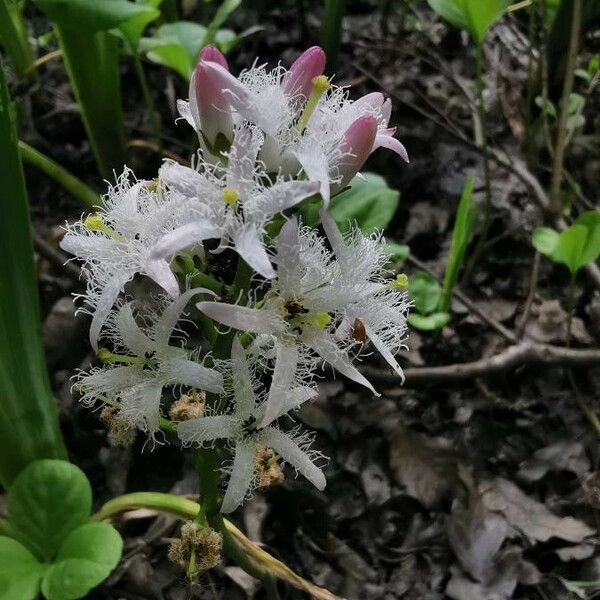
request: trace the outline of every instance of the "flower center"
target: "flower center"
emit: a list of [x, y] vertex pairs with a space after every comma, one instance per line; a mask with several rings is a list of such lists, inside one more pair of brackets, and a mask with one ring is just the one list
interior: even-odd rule
[[221, 192], [222, 198], [225, 204], [231, 207], [235, 206], [238, 203], [240, 195], [236, 189], [229, 187], [224, 187]]
[[297, 330], [300, 334], [303, 326], [309, 325], [322, 330], [330, 324], [332, 319], [330, 314], [322, 311], [310, 313], [309, 309], [305, 308], [296, 296], [288, 299], [284, 302], [282, 309], [282, 316], [287, 322], [293, 325], [293, 330]]

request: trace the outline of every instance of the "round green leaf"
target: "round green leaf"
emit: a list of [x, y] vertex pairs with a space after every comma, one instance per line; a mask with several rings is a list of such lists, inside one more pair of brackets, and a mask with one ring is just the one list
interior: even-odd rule
[[62, 545], [55, 562], [47, 571], [42, 582], [42, 591], [47, 600], [73, 600], [84, 597], [89, 591], [101, 583], [117, 565], [121, 557], [123, 542], [118, 532], [109, 524], [97, 522], [92, 522], [84, 525], [71, 532]]
[[409, 293], [418, 312], [423, 315], [427, 315], [437, 309], [441, 295], [441, 287], [437, 280], [426, 272], [418, 272], [409, 278]]
[[586, 227], [582, 225], [573, 224], [562, 232], [559, 237], [558, 253], [555, 253], [555, 258], [564, 263], [569, 268], [572, 273], [576, 273], [584, 264], [583, 260], [584, 251], [587, 239], [588, 231]]
[[92, 496], [90, 484], [82, 470], [67, 461], [49, 460], [34, 461], [20, 473], [9, 490], [7, 503], [9, 520], [16, 537], [22, 542], [40, 559], [46, 561], [52, 559], [69, 533], [87, 521], [91, 511]]
[[532, 244], [539, 252], [551, 258], [557, 247], [558, 247], [559, 233], [551, 228], [540, 227], [535, 229], [532, 236]]
[[581, 258], [582, 266], [596, 261], [600, 256], [600, 211], [590, 211], [581, 215], [574, 223], [575, 226], [584, 226], [587, 230], [586, 240], [582, 252]]
[[38, 596], [41, 579], [45, 569], [44, 565], [40, 564], [32, 553], [18, 541], [8, 537], [0, 536], [0, 600], [33, 600]]
[[450, 319], [450, 314], [445, 312], [438, 312], [428, 315], [422, 315], [414, 313], [410, 313], [407, 319], [409, 324], [416, 329], [424, 331], [432, 331], [440, 329], [448, 323]]

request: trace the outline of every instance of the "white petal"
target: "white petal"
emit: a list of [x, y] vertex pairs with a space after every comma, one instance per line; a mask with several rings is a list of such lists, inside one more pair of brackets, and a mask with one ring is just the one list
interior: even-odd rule
[[282, 414], [281, 410], [286, 400], [286, 396], [293, 384], [299, 356], [298, 349], [295, 344], [278, 343], [276, 346], [276, 355], [275, 366], [269, 391], [264, 415], [258, 426], [263, 427], [269, 424], [276, 418]]
[[326, 485], [326, 480], [323, 473], [310, 459], [309, 455], [300, 448], [290, 437], [279, 430], [268, 426], [263, 432], [262, 438], [265, 444], [271, 448], [283, 458], [287, 462], [295, 468], [319, 490], [323, 490]]
[[275, 215], [284, 211], [294, 206], [303, 200], [319, 192], [320, 186], [318, 182], [306, 181], [285, 181], [274, 184], [259, 195], [253, 198], [251, 204], [247, 202], [244, 205], [245, 214], [247, 218], [253, 218], [257, 220], [269, 220]]
[[70, 230], [65, 235], [59, 244], [62, 250], [85, 260], [102, 258], [111, 256], [116, 248], [115, 247], [118, 243], [113, 239], [101, 234], [90, 234], [79, 232], [76, 230]]
[[404, 383], [405, 377], [402, 369], [393, 355], [380, 337], [376, 335], [374, 331], [365, 323], [365, 328], [367, 336], [381, 355], [399, 376], [401, 379], [401, 383]]
[[320, 213], [322, 224], [328, 240], [337, 259], [345, 263], [345, 259], [347, 255], [348, 248], [345, 242], [342, 234], [337, 224], [328, 212], [321, 208]]
[[370, 390], [377, 396], [379, 395], [370, 383], [354, 366], [346, 352], [345, 352], [338, 347], [334, 338], [326, 332], [320, 332], [312, 331], [303, 335], [302, 340], [335, 369], [350, 379], [364, 386]]
[[272, 266], [258, 230], [250, 225], [246, 227], [239, 229], [234, 233], [232, 241], [236, 251], [252, 269], [267, 279], [275, 278], [276, 274]]
[[132, 303], [127, 303], [119, 309], [115, 317], [115, 324], [121, 339], [124, 344], [134, 355], [142, 357], [148, 352], [153, 350], [154, 345], [153, 341], [148, 338], [138, 325], [134, 317], [132, 309]]
[[254, 475], [254, 466], [256, 455], [256, 444], [239, 441], [236, 445], [235, 455], [231, 471], [231, 475], [223, 501], [220, 512], [227, 513], [233, 512], [243, 501], [247, 494]]
[[408, 154], [405, 148], [402, 143], [391, 135], [387, 134], [377, 134], [373, 148], [372, 152], [381, 147], [386, 148], [391, 150], [400, 156], [405, 162], [410, 163], [409, 159]]
[[254, 177], [259, 146], [255, 138], [251, 129], [242, 128], [236, 131], [229, 154], [229, 160], [226, 177], [226, 185], [242, 193], [252, 184]]
[[259, 428], [267, 426], [280, 417], [292, 411], [297, 409], [304, 403], [317, 397], [318, 391], [314, 388], [307, 386], [297, 386], [286, 391], [279, 406], [278, 411], [272, 411], [268, 419], [266, 414], [260, 422], [258, 426]]
[[154, 338], [158, 348], [167, 346], [170, 338], [177, 322], [180, 318], [182, 312], [190, 300], [195, 296], [199, 294], [204, 294], [212, 296], [217, 296], [212, 291], [202, 288], [195, 288], [187, 290], [169, 304], [167, 306], [154, 326]]
[[99, 395], [103, 395], [111, 397], [118, 395], [123, 390], [138, 384], [143, 380], [140, 375], [140, 371], [135, 367], [127, 365], [128, 366], [115, 366], [108, 368], [104, 368], [82, 376], [79, 379], [77, 385], [81, 387], [84, 394], [84, 402], [87, 396], [90, 398], [94, 398]]
[[166, 260], [148, 260], [144, 269], [145, 274], [159, 285], [163, 289], [168, 293], [171, 298], [175, 298], [180, 294], [179, 284], [175, 276]]
[[200, 302], [195, 306], [212, 319], [230, 327], [243, 331], [255, 333], [274, 334], [284, 332], [286, 327], [285, 322], [275, 313], [266, 310], [250, 308], [242, 306], [217, 302]]
[[171, 231], [160, 238], [152, 249], [150, 255], [151, 260], [169, 259], [177, 252], [204, 240], [212, 238], [219, 238], [222, 234], [221, 228], [210, 222], [195, 221]]
[[311, 148], [306, 151], [294, 153], [300, 163], [309, 181], [319, 182], [319, 190], [323, 199], [323, 203], [326, 209], [330, 199], [330, 181], [329, 174], [330, 166], [327, 157], [323, 152], [319, 151], [315, 148]]
[[195, 418], [179, 423], [177, 429], [179, 438], [185, 443], [194, 443], [201, 444], [223, 438], [232, 438], [236, 433], [238, 426], [238, 422], [237, 418], [231, 415], [218, 415]]
[[274, 261], [277, 265], [277, 273], [280, 289], [285, 293], [292, 292], [299, 287], [298, 274], [302, 265], [300, 253], [301, 243], [300, 244], [298, 222], [296, 217], [292, 217], [283, 225], [276, 242], [276, 256]]
[[223, 377], [218, 371], [204, 366], [194, 361], [185, 359], [172, 359], [161, 364], [161, 371], [167, 379], [168, 383], [176, 385], [179, 384], [197, 388], [208, 392], [220, 394], [223, 393]]
[[124, 271], [114, 275], [105, 285], [96, 303], [95, 310], [90, 327], [90, 342], [94, 350], [98, 351], [98, 340], [101, 330], [109, 315], [114, 304], [127, 281], [132, 277], [132, 273], [128, 271]]
[[236, 414], [243, 419], [247, 418], [253, 411], [255, 407], [256, 399], [246, 353], [239, 340], [236, 335], [232, 343], [231, 359], [231, 363], [233, 378], [233, 384], [236, 406]]
[[139, 427], [148, 432], [153, 432], [159, 430], [160, 412], [160, 403], [162, 395], [162, 384], [152, 381], [147, 381], [137, 386], [130, 388], [122, 393], [120, 397], [120, 409], [119, 414], [134, 426]]

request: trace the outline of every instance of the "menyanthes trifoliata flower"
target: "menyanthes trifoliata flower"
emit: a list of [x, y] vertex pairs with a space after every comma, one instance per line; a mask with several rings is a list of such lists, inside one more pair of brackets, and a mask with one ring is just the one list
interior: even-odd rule
[[[265, 413], [265, 393], [258, 388], [257, 382], [251, 372], [251, 364], [237, 336], [233, 342], [231, 358], [233, 397], [233, 411], [223, 414], [215, 414], [185, 421], [178, 424], [178, 435], [184, 444], [212, 445], [217, 440], [225, 438], [234, 449], [234, 456], [227, 488], [221, 508], [222, 512], [229, 513], [239, 506], [257, 483], [256, 467], [265, 454], [265, 449], [270, 449], [304, 476], [320, 490], [324, 489], [326, 482], [322, 470], [313, 462], [320, 454], [309, 450], [311, 437], [296, 430], [287, 433], [272, 424], [262, 428], [257, 427]], [[309, 398], [306, 387], [301, 386], [282, 390], [282, 403], [279, 407], [279, 416], [293, 410]]]
[[164, 386], [178, 386], [216, 393], [223, 393], [223, 377], [219, 371], [203, 365], [196, 352], [190, 352], [180, 346], [170, 344], [173, 333], [178, 331], [176, 326], [187, 303], [195, 296], [212, 292], [199, 288], [186, 291], [174, 300], [163, 299], [164, 308], [160, 314], [142, 314], [143, 328], [138, 324], [132, 303], [126, 303], [112, 314], [107, 324], [107, 335], [115, 346], [114, 352], [101, 347], [98, 353], [105, 366], [80, 374], [76, 386], [83, 394], [82, 401], [90, 405], [100, 401], [118, 408], [118, 419], [152, 434], [158, 430], [163, 390]]

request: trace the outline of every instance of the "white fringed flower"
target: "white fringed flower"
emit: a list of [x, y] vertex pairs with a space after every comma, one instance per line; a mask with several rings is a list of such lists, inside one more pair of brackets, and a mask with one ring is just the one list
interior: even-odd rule
[[165, 235], [154, 247], [151, 254], [153, 260], [163, 265], [163, 270], [173, 255], [180, 250], [207, 239], [216, 238], [220, 240], [220, 249], [231, 247], [257, 272], [266, 278], [273, 278], [275, 274], [263, 242], [264, 226], [275, 216], [317, 192], [319, 185], [306, 181], [294, 181], [276, 177], [273, 182], [269, 179], [257, 157], [260, 145], [260, 136], [248, 129], [237, 129], [229, 155], [226, 170], [201, 161], [195, 169], [168, 162], [162, 168], [160, 178], [168, 189], [188, 199], [186, 224]]
[[[185, 444], [212, 445], [217, 439], [227, 439], [235, 448], [235, 455], [230, 471], [230, 477], [221, 509], [225, 514], [231, 512], [241, 504], [250, 492], [254, 480], [257, 455], [262, 448], [270, 448], [303, 475], [320, 490], [324, 489], [326, 482], [323, 473], [313, 460], [319, 454], [309, 451], [310, 437], [296, 432], [286, 433], [273, 426], [256, 428], [265, 415], [264, 395], [257, 391], [257, 386], [251, 373], [251, 365], [237, 337], [233, 340], [231, 363], [234, 400], [233, 413], [206, 416], [185, 421], [178, 425], [178, 435]], [[281, 394], [278, 413], [270, 415], [275, 418], [296, 408], [312, 394], [306, 386], [294, 386], [292, 381], [284, 377], [279, 378], [275, 371], [273, 384]]]
[[366, 237], [356, 228], [343, 237], [334, 221], [324, 210], [320, 212], [333, 253], [328, 250], [316, 231], [299, 226], [295, 219], [290, 219], [282, 229], [277, 240], [277, 252], [274, 260], [277, 266], [277, 276], [258, 308], [208, 301], [200, 302], [197, 307], [214, 320], [243, 331], [275, 336], [278, 356], [292, 356], [293, 347], [308, 347], [340, 373], [376, 393], [369, 382], [352, 363], [354, 351], [360, 351], [368, 338], [377, 350], [396, 372], [403, 378], [402, 370], [394, 356], [403, 345], [407, 329], [406, 318], [409, 302], [405, 290], [386, 280], [384, 267], [388, 258], [379, 235]]
[[97, 350], [97, 342], [102, 327], [125, 284], [137, 274], [149, 276], [172, 297], [179, 295], [179, 284], [166, 261], [159, 261], [153, 258], [153, 248], [166, 232], [177, 226], [182, 217], [179, 200], [166, 195], [149, 181], [131, 182], [131, 170], [126, 169], [104, 198], [104, 205], [96, 214], [67, 227], [66, 233], [60, 244], [61, 248], [83, 261], [83, 270], [87, 280], [87, 292], [84, 298], [86, 310], [93, 315], [90, 331], [90, 340], [93, 347]]
[[223, 393], [223, 377], [216, 369], [206, 367], [195, 360], [197, 354], [188, 352], [182, 347], [169, 344], [183, 310], [191, 298], [199, 294], [213, 294], [207, 290], [199, 288], [186, 291], [174, 300], [167, 300], [161, 315], [146, 316], [147, 326], [139, 327], [131, 303], [124, 304], [109, 318], [107, 330], [119, 354], [100, 351], [113, 366], [101, 367], [80, 375], [77, 387], [83, 391], [82, 401], [90, 405], [107, 398], [118, 402], [120, 419], [149, 433], [157, 432], [159, 425], [161, 396], [164, 386], [185, 386], [216, 393]]
[[308, 179], [319, 182], [321, 194], [327, 206], [331, 194], [347, 184], [360, 169], [371, 152], [380, 147], [391, 149], [408, 163], [408, 155], [403, 145], [393, 137], [395, 129], [388, 126], [391, 113], [391, 102], [378, 92], [369, 94], [355, 101], [350, 99], [346, 90], [331, 84], [324, 75], [314, 76], [310, 90], [300, 94], [288, 85], [288, 71], [281, 66], [269, 71], [265, 65], [256, 65], [235, 77], [221, 63], [201, 60], [200, 66], [233, 110], [235, 121], [245, 121], [265, 133], [265, 141], [259, 156], [269, 172], [281, 172], [295, 176], [302, 170]]

